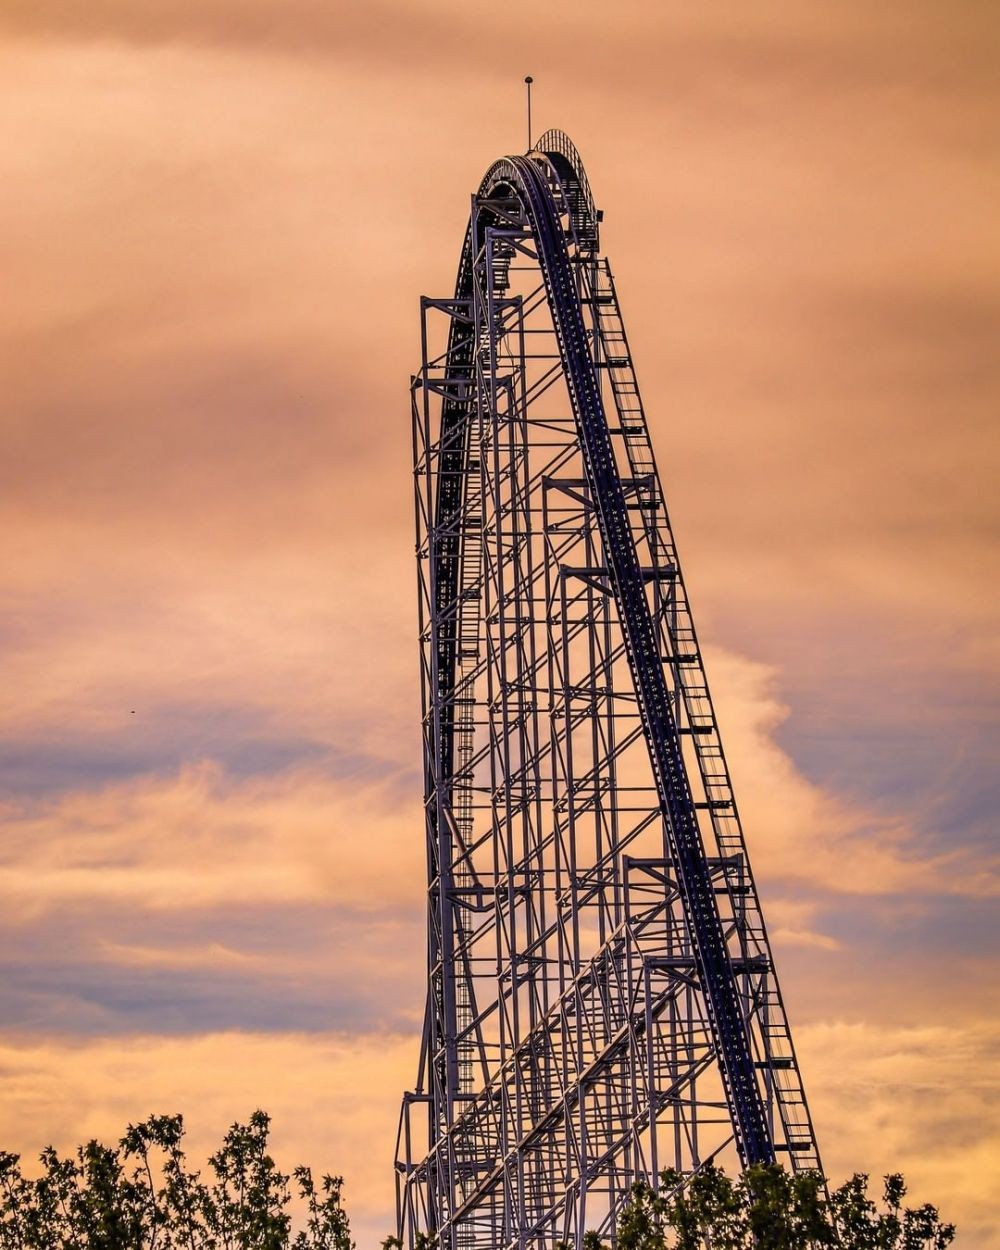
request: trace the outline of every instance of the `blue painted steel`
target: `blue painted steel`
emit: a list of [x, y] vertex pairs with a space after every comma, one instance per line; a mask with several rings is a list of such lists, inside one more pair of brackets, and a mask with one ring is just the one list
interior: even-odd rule
[[624, 491], [613, 452], [608, 423], [587, 338], [579, 297], [557, 212], [542, 171], [530, 158], [510, 158], [534, 231], [588, 473], [638, 699], [696, 957], [729, 1098], [739, 1152], [745, 1164], [774, 1162], [775, 1154], [706, 857], [698, 825], [654, 625], [631, 532]]
[[[476, 992], [469, 963], [470, 929], [492, 887], [487, 868], [484, 897], [472, 898], [468, 855], [455, 813], [471, 786], [462, 706], [473, 701], [461, 674], [469, 671], [463, 619], [468, 564], [488, 535], [485, 509], [469, 504], [480, 488], [480, 429], [493, 418], [483, 358], [495, 341], [490, 291], [508, 288], [480, 271], [512, 235], [539, 266], [550, 319], [546, 351], [557, 355], [573, 412], [574, 475], [586, 474], [591, 535], [598, 540], [634, 691], [652, 772], [644, 781], [651, 821], [660, 810], [675, 906], [680, 903], [697, 977], [700, 1035], [711, 1043], [742, 1163], [772, 1162], [777, 1151], [790, 1151], [793, 1166], [820, 1166], [730, 791], [722, 801], [706, 779], [704, 737], [694, 742], [697, 770], [689, 775], [681, 734], [708, 730], [702, 710], [696, 727], [683, 674], [702, 673], [692, 628], [665, 639], [651, 603], [630, 510], [628, 468], [619, 469], [610, 425], [596, 369], [619, 354], [601, 349], [601, 326], [586, 329], [584, 305], [610, 304], [614, 295], [597, 294], [597, 247], [597, 215], [578, 156], [563, 135], [555, 150], [501, 159], [488, 171], [474, 200], [453, 299], [424, 303], [451, 316], [447, 350], [430, 370], [424, 325], [424, 370], [413, 383], [424, 407], [424, 496], [418, 491], [418, 535], [424, 533], [421, 611], [424, 664], [425, 803], [427, 816], [429, 985], [420, 1078], [405, 1107], [428, 1105], [426, 1156], [405, 1136], [401, 1188], [400, 1230], [428, 1232], [447, 1250], [491, 1244], [510, 1233], [503, 1245], [534, 1245], [541, 1229], [556, 1236], [549, 1212], [585, 1190], [593, 1177], [559, 1160], [540, 1187], [528, 1164], [535, 1143], [579, 1109], [590, 1068], [566, 1058], [565, 1089], [557, 1101], [539, 1084], [541, 1114], [513, 1139], [505, 1137], [509, 1123], [521, 1126], [520, 1110], [508, 1120], [508, 1099], [531, 1087], [525, 1060], [542, 1055], [556, 1012], [542, 1018], [535, 1037], [516, 1033], [492, 1069], [483, 1057], [479, 1086], [469, 1076], [470, 1022], [477, 1021]], [[740, 869], [739, 898], [755, 901], [752, 924], [744, 911], [720, 909], [720, 855]], [[713, 813], [717, 858], [709, 859], [698, 809], [728, 808], [736, 829], [725, 846]], [[513, 995], [519, 972], [512, 954], [506, 982], [498, 980], [497, 1006]], [[627, 1158], [609, 1193], [627, 1194], [636, 1166]], [[688, 1159], [695, 1170], [706, 1159], [693, 1132]], [[769, 985], [751, 985], [750, 963], [756, 958]], [[431, 435], [430, 396], [440, 396], [439, 425]], [[688, 661], [672, 683], [664, 664]], [[704, 784], [706, 802], [696, 804], [691, 785]], [[719, 1110], [717, 1085], [703, 1106]], [[626, 425], [613, 377], [612, 389], [622, 428]], [[630, 1035], [624, 1028], [612, 1046], [625, 1047]], [[637, 1035], [654, 1025], [632, 1021]], [[780, 1073], [796, 1071], [782, 1090]], [[576, 1245], [585, 1226], [581, 1204]], [[483, 1020], [492, 1010], [489, 986]], [[635, 452], [625, 451], [635, 475]]]

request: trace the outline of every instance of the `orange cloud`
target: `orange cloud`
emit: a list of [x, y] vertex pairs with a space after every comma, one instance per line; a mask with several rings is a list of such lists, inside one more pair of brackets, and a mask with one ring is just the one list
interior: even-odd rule
[[15, 914], [57, 908], [78, 899], [102, 904], [125, 903], [155, 909], [237, 905], [303, 903], [347, 904], [358, 910], [412, 906], [420, 898], [423, 873], [422, 811], [418, 795], [403, 803], [383, 786], [336, 782], [319, 774], [295, 773], [238, 783], [226, 778], [217, 766], [203, 763], [171, 779], [151, 778], [94, 792], [77, 792], [38, 810], [8, 810], [4, 824], [11, 846], [0, 872], [0, 888]]
[[17, 1145], [27, 1161], [50, 1142], [63, 1152], [92, 1137], [113, 1143], [129, 1124], [151, 1113], [185, 1113], [190, 1162], [203, 1165], [232, 1121], [245, 1118], [261, 1103], [274, 1117], [273, 1146], [278, 1165], [287, 1169], [304, 1162], [317, 1171], [343, 1172], [346, 1182], [345, 1198], [361, 1246], [374, 1245], [391, 1230], [387, 1194], [391, 1193], [393, 1153], [400, 1091], [413, 1079], [415, 1056], [413, 1038], [384, 1035], [342, 1040], [336, 1036], [259, 1036], [231, 1032], [181, 1040], [156, 1037], [64, 1044], [42, 1041], [0, 1046], [3, 1095], [0, 1140]]
[[902, 818], [885, 816], [844, 800], [801, 775], [790, 756], [775, 742], [775, 732], [789, 716], [789, 709], [775, 697], [775, 673], [757, 663], [712, 648], [706, 659], [718, 700], [720, 722], [734, 774], [734, 782], [756, 868], [764, 881], [799, 880], [830, 890], [880, 894], [924, 891], [993, 896], [1000, 888], [997, 859], [966, 847], [928, 856]]
[[824, 1147], [824, 1167], [836, 1179], [857, 1170], [867, 1170], [876, 1181], [888, 1172], [903, 1171], [910, 1185], [910, 1203], [930, 1201], [941, 1207], [943, 1217], [959, 1223], [961, 1245], [983, 1246], [995, 1245], [995, 1176], [1000, 1153], [1000, 1133], [996, 1112], [999, 1096], [996, 1031], [984, 1023], [965, 1028], [944, 1023], [915, 1028], [882, 1028], [862, 1023], [827, 1022], [799, 1028], [796, 1043], [809, 1076], [813, 1110]]
[[[344, 1169], [365, 1245], [387, 1230], [397, 1095], [411, 1077], [421, 998], [423, 857], [406, 379], [417, 362], [416, 296], [448, 291], [471, 191], [489, 159], [522, 143], [520, 76], [531, 69], [542, 119], [569, 126], [592, 172], [702, 637], [711, 641], [710, 676], [827, 1159], [833, 1171], [901, 1168], [962, 1227], [964, 1245], [997, 1245], [982, 1198], [998, 1145], [980, 1113], [988, 1098], [989, 899], [995, 894], [989, 745], [996, 677], [993, 526], [1000, 266], [996, 218], [994, 11], [843, 5], [680, 6], [552, 4], [528, 26], [455, 0], [332, 8], [318, 0], [171, 0], [153, 12], [122, 0], [14, 0], [3, 6], [0, 239], [7, 297], [0, 305], [0, 560], [3, 564], [0, 893], [5, 919], [2, 1147], [26, 1150], [106, 1134], [150, 1110], [185, 1110], [203, 1155], [229, 1122], [261, 1102], [275, 1114], [281, 1158]], [[469, 55], [502, 36], [505, 61]]]

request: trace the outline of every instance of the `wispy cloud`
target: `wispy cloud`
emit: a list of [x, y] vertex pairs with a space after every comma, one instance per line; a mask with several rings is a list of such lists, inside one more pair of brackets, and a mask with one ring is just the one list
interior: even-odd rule
[[293, 772], [238, 781], [226, 777], [216, 765], [208, 764], [188, 768], [173, 778], [142, 778], [127, 784], [71, 794], [47, 804], [27, 804], [6, 813], [7, 844], [0, 880], [12, 911], [28, 915], [83, 900], [101, 904], [115, 902], [151, 908], [202, 908], [209, 905], [319, 903], [382, 911], [413, 901], [420, 893], [413, 888], [423, 875], [419, 795], [402, 805], [391, 790], [352, 780], [342, 784], [324, 773]]
[[[994, 14], [988, 5], [808, 8], [780, 0], [753, 7], [552, 4], [525, 26], [457, 1], [368, 5], [171, 0], [153, 10], [120, 0], [12, 2], [3, 5], [0, 240], [4, 273], [0, 501], [0, 731], [3, 1056], [0, 1146], [29, 1150], [115, 1131], [149, 1110], [188, 1110], [199, 1149], [259, 1102], [273, 1111], [283, 1149], [348, 1174], [351, 1199], [372, 1239], [386, 1230], [398, 1090], [411, 1079], [423, 978], [423, 857], [406, 380], [416, 361], [416, 295], [447, 291], [471, 190], [489, 158], [521, 145], [520, 76], [531, 69], [544, 122], [565, 122], [581, 144], [607, 217], [606, 229], [735, 778], [825, 1152], [832, 1170], [903, 1168], [963, 1226], [965, 1245], [993, 1245], [980, 1192], [997, 1144], [976, 1116], [986, 1088], [996, 797], [989, 782], [994, 718], [992, 421], [998, 405]], [[507, 62], [470, 55], [502, 33]]]

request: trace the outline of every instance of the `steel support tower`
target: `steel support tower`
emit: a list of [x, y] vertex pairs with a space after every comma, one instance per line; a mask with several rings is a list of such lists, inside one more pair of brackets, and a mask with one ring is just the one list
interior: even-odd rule
[[587, 1228], [613, 1242], [615, 1219], [636, 1177], [654, 1184], [668, 1166], [687, 1177], [711, 1159], [820, 1168], [819, 1156], [666, 509], [610, 265], [599, 249], [600, 220], [579, 155], [563, 133], [549, 130], [528, 154], [497, 160], [474, 196], [454, 296], [421, 299], [423, 363], [412, 384], [427, 857], [428, 993], [417, 1084], [403, 1099], [396, 1159], [398, 1231], [407, 1248], [423, 1233], [441, 1250], [578, 1247]]

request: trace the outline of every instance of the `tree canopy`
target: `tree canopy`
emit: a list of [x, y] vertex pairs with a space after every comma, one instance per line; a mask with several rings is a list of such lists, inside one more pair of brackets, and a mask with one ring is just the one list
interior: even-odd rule
[[[638, 1181], [617, 1223], [617, 1250], [749, 1250], [823, 1250], [828, 1247], [844, 1250], [945, 1250], [955, 1236], [955, 1226], [941, 1222], [938, 1210], [929, 1203], [912, 1209], [902, 1206], [907, 1187], [899, 1174], [884, 1177], [881, 1206], [868, 1195], [869, 1176], [859, 1173], [828, 1195], [824, 1177], [814, 1172], [791, 1174], [779, 1165], [753, 1166], [735, 1180], [710, 1164], [685, 1183], [673, 1169], [663, 1172], [659, 1192]], [[604, 1243], [594, 1234], [588, 1234], [584, 1250], [603, 1250]]]
[[[309, 1168], [297, 1166], [291, 1176], [280, 1171], [267, 1150], [271, 1118], [257, 1110], [246, 1124], [234, 1124], [208, 1165], [208, 1179], [189, 1167], [182, 1146], [184, 1130], [182, 1116], [154, 1116], [128, 1129], [116, 1148], [91, 1141], [64, 1159], [49, 1147], [41, 1154], [42, 1174], [35, 1179], [23, 1176], [18, 1155], [0, 1151], [0, 1250], [353, 1250], [348, 1217], [341, 1204], [342, 1178], [325, 1174], [317, 1187]], [[293, 1182], [304, 1209], [304, 1227], [294, 1232], [289, 1211]]]
[[[65, 1159], [50, 1147], [42, 1152], [39, 1176], [24, 1176], [18, 1155], [0, 1151], [0, 1250], [355, 1250], [339, 1177], [325, 1174], [317, 1185], [307, 1166], [282, 1174], [268, 1151], [270, 1118], [257, 1110], [246, 1124], [234, 1123], [203, 1173], [190, 1167], [183, 1149], [184, 1124], [181, 1116], [154, 1116], [129, 1128], [114, 1148], [92, 1140]], [[615, 1230], [618, 1250], [891, 1250], [946, 1250], [956, 1233], [932, 1205], [905, 1208], [906, 1185], [899, 1174], [884, 1177], [880, 1203], [868, 1195], [869, 1176], [859, 1173], [831, 1193], [818, 1173], [790, 1174], [779, 1166], [754, 1166], [734, 1180], [711, 1164], [686, 1180], [674, 1171], [663, 1172], [658, 1190], [637, 1181]], [[584, 1250], [605, 1250], [605, 1244], [595, 1232], [584, 1238]], [[422, 1235], [417, 1250], [433, 1250], [434, 1239]], [[397, 1238], [387, 1237], [382, 1250], [400, 1246]], [[293, 1227], [292, 1206], [299, 1212], [299, 1227]]]

